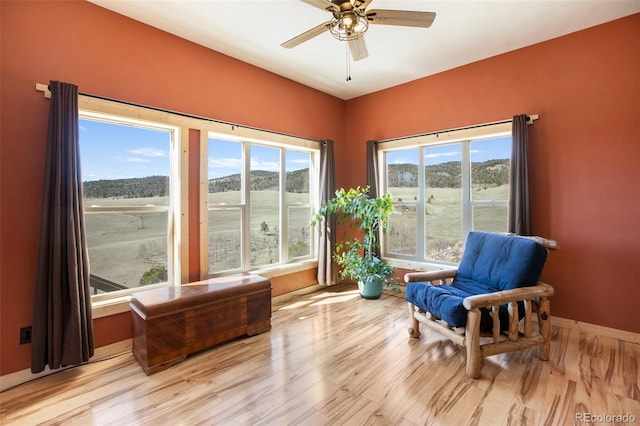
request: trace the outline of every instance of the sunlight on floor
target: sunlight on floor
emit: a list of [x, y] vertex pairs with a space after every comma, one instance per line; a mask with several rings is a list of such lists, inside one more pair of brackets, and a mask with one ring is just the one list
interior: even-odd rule
[[289, 304], [280, 308], [280, 310], [291, 310], [307, 306], [317, 306], [341, 303], [360, 297], [358, 290], [351, 290], [349, 291], [326, 291], [311, 297], [310, 299]]

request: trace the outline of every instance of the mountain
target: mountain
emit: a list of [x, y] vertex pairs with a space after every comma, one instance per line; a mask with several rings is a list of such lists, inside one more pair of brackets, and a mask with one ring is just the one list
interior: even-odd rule
[[[149, 176], [151, 177], [122, 179], [87, 181], [83, 183], [84, 198], [138, 198], [164, 196], [168, 195], [169, 181], [168, 176]], [[251, 190], [279, 190], [279, 177], [277, 172], [263, 171], [252, 171], [250, 182]], [[287, 191], [296, 193], [309, 192], [309, 169], [302, 169], [287, 173]], [[235, 174], [209, 180], [209, 193], [232, 191], [239, 191], [241, 187], [240, 174]]]
[[[481, 183], [485, 185], [496, 186], [507, 184], [509, 183], [509, 167], [510, 161], [507, 159], [498, 159], [472, 163], [472, 178], [475, 183]], [[458, 188], [461, 184], [461, 175], [460, 162], [453, 161], [434, 165], [425, 166], [425, 174], [427, 186], [438, 188]], [[388, 166], [388, 187], [413, 187], [417, 186], [418, 165], [406, 163], [404, 164], [393, 164]]]
[[[279, 172], [274, 172], [256, 170], [258, 171], [252, 171], [250, 180], [251, 190], [278, 190], [279, 186]], [[309, 169], [301, 169], [286, 173], [287, 186], [287, 192], [297, 193], [308, 192], [309, 188]], [[209, 180], [209, 192], [212, 193], [232, 191], [239, 191], [241, 187], [240, 174], [235, 174]]]
[[126, 198], [138, 198], [164, 196], [168, 195], [169, 187], [169, 178], [166, 176], [148, 176], [150, 177], [91, 181], [83, 182], [83, 194], [85, 198], [115, 198], [119, 197]]
[[[123, 179], [88, 181], [83, 183], [84, 198], [135, 198], [165, 196], [168, 194], [169, 180], [168, 176], [149, 176], [151, 177]], [[492, 186], [508, 184], [509, 180], [509, 159], [504, 159], [472, 163], [472, 176], [475, 183]], [[460, 162], [448, 162], [435, 165], [425, 166], [427, 185], [431, 187], [450, 188], [460, 187]], [[417, 186], [417, 164], [393, 164], [388, 166], [388, 187], [408, 187]], [[279, 177], [278, 172], [263, 171], [252, 171], [250, 180], [251, 190], [277, 190], [279, 186]], [[240, 191], [241, 186], [240, 173], [209, 180], [209, 193]], [[309, 191], [309, 169], [301, 169], [295, 171], [287, 172], [287, 192], [301, 193]]]

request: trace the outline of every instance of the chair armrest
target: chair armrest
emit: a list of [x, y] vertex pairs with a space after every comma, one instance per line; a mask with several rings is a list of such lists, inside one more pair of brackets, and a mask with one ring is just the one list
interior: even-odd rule
[[422, 272], [417, 272], [405, 273], [404, 278], [405, 282], [410, 283], [408, 282], [429, 281], [440, 280], [450, 278], [455, 278], [457, 274], [457, 268], [447, 269], [434, 271]]
[[496, 292], [470, 296], [464, 299], [463, 304], [467, 310], [472, 310], [496, 305], [500, 305], [512, 302], [522, 301], [542, 297], [549, 297], [553, 295], [554, 291], [553, 287], [540, 281], [537, 285]]

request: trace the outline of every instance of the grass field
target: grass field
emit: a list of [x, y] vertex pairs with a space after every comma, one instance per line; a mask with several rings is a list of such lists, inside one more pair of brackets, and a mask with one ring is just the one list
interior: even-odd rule
[[[143, 273], [153, 266], [167, 266], [167, 212], [130, 212], [128, 213], [91, 213], [85, 215], [91, 274], [130, 288], [138, 286]], [[85, 206], [98, 205], [108, 207], [127, 205], [167, 205], [168, 197], [154, 197], [152, 198], [122, 199], [84, 199]]]
[[[85, 216], [91, 273], [92, 274], [129, 288], [137, 287], [144, 272], [155, 266], [167, 266], [167, 212], [144, 213], [132, 212], [128, 213], [90, 213]], [[278, 191], [257, 191], [252, 194], [253, 201], [250, 216], [251, 237], [250, 242], [251, 266], [267, 265], [279, 262]], [[240, 223], [242, 211], [238, 208], [229, 208], [222, 210], [213, 210], [208, 213], [209, 253], [209, 272], [216, 272], [240, 267], [241, 253]], [[311, 253], [311, 232], [309, 224], [312, 212], [301, 204], [307, 202], [308, 194], [288, 194], [289, 227], [288, 232], [289, 257], [303, 256]], [[84, 199], [85, 206], [97, 205], [106, 207], [123, 206], [168, 205], [168, 197], [120, 199]], [[220, 202], [235, 202], [239, 199], [238, 192], [216, 193], [216, 199]]]
[[[275, 190], [264, 190], [251, 192], [252, 204], [250, 215], [250, 266], [270, 265], [279, 262], [279, 192]], [[209, 238], [209, 272], [217, 272], [240, 267], [241, 248], [240, 233], [241, 209], [229, 207], [223, 210], [209, 210], [208, 232]], [[288, 242], [289, 258], [310, 255], [311, 230], [309, 224], [312, 212], [307, 207], [303, 207], [308, 201], [309, 193], [287, 193], [288, 215], [289, 219]], [[219, 203], [235, 203], [240, 199], [237, 191], [232, 191], [223, 193], [210, 194], [210, 200], [214, 199]]]
[[[425, 243], [426, 257], [430, 259], [454, 262], [459, 262], [462, 250], [462, 213], [461, 188], [428, 188], [424, 197], [428, 200], [425, 206]], [[416, 256], [417, 238], [416, 231], [418, 218], [416, 212], [416, 205], [413, 201], [416, 192], [416, 188], [390, 188], [394, 202], [394, 211], [390, 219], [387, 240], [389, 252], [398, 254]], [[474, 229], [480, 230], [502, 232], [506, 231], [507, 223], [507, 208], [500, 206], [475, 206], [473, 212]], [[479, 187], [473, 188], [472, 200], [508, 200], [508, 185], [487, 188]], [[400, 198], [403, 202], [397, 202]]]
[[[91, 270], [92, 274], [130, 288], [137, 287], [144, 272], [155, 266], [167, 266], [167, 212], [148, 213], [94, 213], [86, 215], [86, 222]], [[427, 257], [433, 259], [456, 262], [460, 260], [462, 244], [461, 225], [462, 215], [459, 189], [447, 188], [430, 188], [427, 193], [425, 224]], [[208, 211], [209, 272], [217, 272], [241, 267], [241, 239], [240, 235], [241, 209], [229, 206], [240, 198], [238, 192], [216, 193], [216, 202], [228, 202], [228, 208]], [[278, 190], [265, 190], [252, 192], [252, 208], [250, 212], [250, 257], [251, 267], [279, 263]], [[308, 194], [288, 193], [289, 237], [288, 242], [289, 258], [311, 254], [311, 230], [309, 223], [313, 212], [306, 206]], [[415, 256], [417, 218], [415, 204], [395, 203], [387, 237], [389, 252]], [[474, 208], [474, 228], [490, 231], [506, 231], [506, 207], [483, 206]], [[115, 206], [130, 205], [168, 205], [168, 197], [129, 199], [85, 199], [85, 205]], [[473, 200], [507, 199], [507, 185], [493, 188], [476, 188], [473, 193]], [[394, 199], [412, 200], [415, 189], [406, 188], [390, 188]]]

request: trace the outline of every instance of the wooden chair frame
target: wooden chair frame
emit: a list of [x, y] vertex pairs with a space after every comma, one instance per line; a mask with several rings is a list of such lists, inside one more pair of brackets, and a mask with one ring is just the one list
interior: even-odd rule
[[[474, 379], [479, 377], [484, 357], [493, 355], [538, 346], [540, 360], [548, 360], [550, 349], [550, 298], [555, 293], [552, 286], [539, 281], [537, 285], [466, 297], [462, 303], [467, 310], [467, 326], [455, 328], [409, 302], [409, 311], [412, 324], [408, 334], [417, 339], [420, 335], [419, 325], [421, 323], [445, 335], [454, 343], [466, 349], [466, 375]], [[429, 282], [434, 285], [448, 285], [457, 276], [457, 268], [431, 272], [414, 272], [405, 274], [405, 282]], [[480, 328], [481, 308], [488, 308], [493, 320], [493, 329], [486, 344], [482, 342]], [[498, 312], [499, 307], [505, 303], [508, 307], [509, 319], [508, 332], [500, 332], [500, 322]], [[524, 317], [521, 329], [518, 311], [518, 302], [524, 302]], [[538, 327], [533, 327], [533, 312], [537, 313]]]

